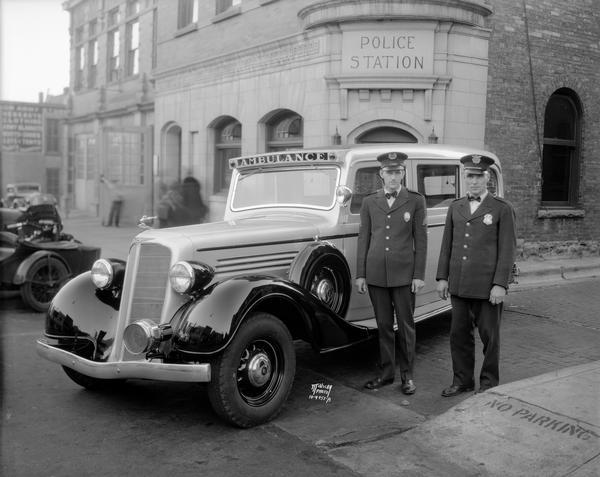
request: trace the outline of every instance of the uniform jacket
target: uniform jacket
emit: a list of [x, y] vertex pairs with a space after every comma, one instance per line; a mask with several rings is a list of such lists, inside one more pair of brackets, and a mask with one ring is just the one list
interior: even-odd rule
[[455, 200], [450, 206], [447, 215], [436, 276], [436, 280], [448, 280], [450, 294], [465, 298], [473, 298], [488, 299], [492, 286], [497, 285], [507, 288], [516, 255], [516, 223], [514, 211], [509, 202], [488, 193], [476, 211], [471, 216], [469, 202], [466, 197]]
[[360, 215], [361, 219], [357, 248], [357, 278], [366, 278], [367, 284], [383, 287], [395, 287], [410, 285], [413, 279], [424, 279], [426, 262], [427, 238], [426, 210], [424, 196], [403, 187], [391, 207], [389, 207], [383, 189], [366, 197], [363, 202]]

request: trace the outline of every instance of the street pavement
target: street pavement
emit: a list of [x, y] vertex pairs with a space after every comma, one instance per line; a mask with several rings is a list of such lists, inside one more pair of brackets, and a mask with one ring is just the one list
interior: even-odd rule
[[[501, 385], [481, 394], [473, 394], [441, 414], [428, 418], [402, 405], [379, 398], [376, 394], [336, 384], [335, 398], [348, 404], [325, 409], [316, 401], [306, 401], [306, 396], [293, 397], [288, 407], [303, 406], [303, 413], [283, 413], [276, 421], [277, 426], [322, 449], [327, 455], [360, 475], [371, 476], [488, 476], [600, 476], [600, 360]], [[535, 259], [518, 262], [519, 270], [518, 283], [512, 286], [514, 291], [600, 276], [600, 257], [583, 257], [572, 259]], [[134, 227], [102, 227], [98, 218], [72, 213], [64, 222], [64, 230], [83, 242], [101, 246], [103, 257], [126, 258], [130, 241], [141, 229]], [[307, 390], [324, 379], [317, 373], [304, 370], [297, 377], [297, 385]], [[322, 429], [325, 415], [328, 429]]]

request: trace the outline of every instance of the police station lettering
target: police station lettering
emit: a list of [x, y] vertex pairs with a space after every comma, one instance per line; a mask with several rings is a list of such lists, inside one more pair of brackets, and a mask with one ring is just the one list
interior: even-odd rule
[[496, 410], [516, 419], [522, 419], [549, 431], [554, 432], [568, 436], [573, 436], [578, 439], [585, 440], [592, 438], [600, 439], [600, 435], [592, 430], [584, 428], [578, 423], [566, 422], [565, 418], [556, 418], [527, 408], [521, 405], [515, 406], [512, 404], [494, 399], [486, 403], [485, 406]]
[[401, 70], [424, 70], [424, 57], [422, 56], [411, 54], [409, 50], [414, 50], [416, 41], [415, 36], [398, 34], [400, 35], [364, 35], [360, 37], [360, 50], [368, 49], [369, 53], [381, 51], [381, 54], [375, 54], [355, 55], [350, 57], [350, 69], [356, 69], [391, 70], [403, 69]]
[[337, 160], [337, 156], [335, 152], [307, 152], [287, 154], [274, 154], [246, 157], [238, 158], [230, 160], [230, 168], [239, 168], [262, 165], [271, 165], [285, 163], [310, 162], [322, 161], [324, 162]]

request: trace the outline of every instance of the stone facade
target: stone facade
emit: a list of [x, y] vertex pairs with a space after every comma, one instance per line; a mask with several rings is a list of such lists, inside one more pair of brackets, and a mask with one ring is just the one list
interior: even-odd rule
[[[118, 183], [124, 197], [121, 224], [136, 224], [141, 215], [152, 213], [152, 170], [154, 89], [149, 77], [155, 64], [156, 45], [156, 8], [154, 0], [141, 0], [134, 2], [123, 0], [68, 0], [64, 5], [71, 18], [71, 58], [69, 108], [65, 124], [68, 144], [63, 160], [68, 208], [95, 213], [101, 222], [107, 219], [111, 204], [110, 193], [100, 180], [101, 175]], [[111, 54], [116, 51], [118, 60], [111, 61]], [[132, 34], [132, 25], [136, 25], [136, 32]], [[137, 53], [131, 53], [137, 43]]]
[[[265, 152], [266, 121], [282, 110], [293, 111], [303, 119], [303, 147], [313, 147], [331, 144], [334, 136], [339, 133], [342, 143], [354, 143], [370, 131], [386, 128], [404, 132], [416, 142], [427, 142], [430, 135], [435, 134], [442, 142], [484, 147], [489, 32], [484, 21], [492, 11], [478, 2], [449, 2], [445, 8], [436, 3], [375, 1], [367, 4], [359, 2], [314, 2], [309, 0], [247, 1], [223, 15], [212, 16], [210, 2], [200, 2], [200, 21], [190, 29], [181, 32], [174, 28], [176, 13], [159, 3], [159, 34], [158, 67], [154, 75], [157, 94], [155, 108], [158, 133], [155, 143], [159, 157], [169, 156], [163, 134], [173, 122], [181, 128], [181, 162], [191, 155], [197, 163], [194, 171], [205, 185], [214, 219], [222, 215], [223, 192], [214, 186], [216, 170], [214, 148], [215, 127], [223, 116], [234, 118], [242, 124], [241, 154]], [[198, 132], [191, 146], [191, 133]], [[167, 183], [173, 180], [172, 176], [161, 179]], [[165, 173], [174, 170], [164, 166]]]
[[[567, 2], [556, 0], [427, 0], [411, 1], [373, 0], [247, 0], [229, 3], [223, 0], [198, 0], [186, 19], [171, 0], [140, 0], [140, 75], [73, 94], [72, 135], [87, 132], [101, 136], [100, 131], [133, 127], [153, 127], [153, 143], [146, 150], [146, 180], [133, 204], [153, 209], [165, 186], [190, 174], [201, 180], [203, 196], [210, 205], [212, 221], [221, 219], [225, 197], [217, 148], [225, 123], [240, 123], [239, 153], [246, 154], [265, 152], [269, 147], [270, 123], [286, 112], [302, 118], [301, 145], [305, 147], [361, 142], [375, 132], [399, 141], [457, 143], [489, 149], [500, 157], [505, 175], [505, 195], [517, 209], [519, 236], [525, 249], [530, 243], [589, 243], [599, 237], [600, 102], [600, 14], [593, 0]], [[562, 88], [571, 91], [580, 104], [578, 166], [575, 170], [576, 200], [566, 206], [550, 207], [541, 201], [545, 110], [551, 95]], [[124, 12], [130, 1], [106, 0], [104, 15], [119, 4]], [[106, 170], [106, 151], [98, 152], [99, 170]], [[70, 0], [67, 7], [74, 9], [93, 0]]]

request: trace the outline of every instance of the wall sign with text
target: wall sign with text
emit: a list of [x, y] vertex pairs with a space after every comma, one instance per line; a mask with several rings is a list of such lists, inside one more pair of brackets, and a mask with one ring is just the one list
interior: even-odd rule
[[423, 30], [373, 30], [371, 31], [347, 31], [343, 32], [342, 55], [342, 69], [344, 73], [366, 73], [370, 74], [389, 73], [424, 75], [433, 74], [434, 32]]
[[0, 107], [0, 128], [2, 140], [1, 146], [3, 151], [15, 151], [38, 152], [42, 150], [42, 108], [36, 106], [21, 104], [2, 104]]

